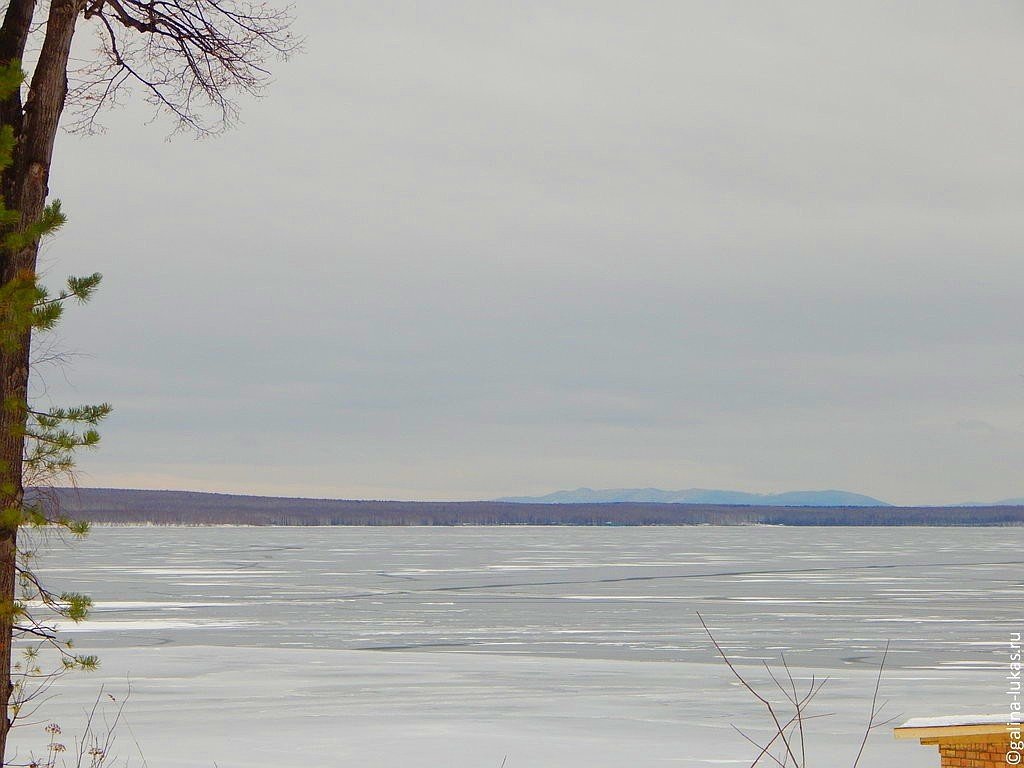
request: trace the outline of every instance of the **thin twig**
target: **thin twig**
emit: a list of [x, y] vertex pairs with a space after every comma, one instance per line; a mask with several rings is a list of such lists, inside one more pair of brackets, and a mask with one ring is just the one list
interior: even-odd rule
[[858, 752], [851, 768], [857, 768], [865, 748], [868, 739], [876, 723], [876, 718], [880, 711], [877, 704], [881, 681], [890, 644], [887, 639], [879, 667], [874, 689], [871, 704], [871, 711], [869, 721], [864, 733]]

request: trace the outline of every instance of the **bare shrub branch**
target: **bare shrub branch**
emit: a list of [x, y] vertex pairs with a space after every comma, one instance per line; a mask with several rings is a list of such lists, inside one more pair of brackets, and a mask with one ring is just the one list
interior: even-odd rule
[[[801, 691], [784, 654], [781, 655], [782, 677], [765, 661], [764, 666], [771, 680], [782, 694], [792, 714], [780, 714], [779, 705], [755, 688], [736, 667], [699, 612], [698, 619], [716, 650], [732, 674], [750, 695], [765, 708], [771, 723], [771, 738], [763, 745], [733, 724], [734, 730], [759, 750], [749, 768], [756, 768], [766, 757], [781, 768], [807, 768], [806, 722], [829, 714], [807, 714], [808, 707], [828, 682], [828, 678], [817, 679], [813, 674], [806, 688]], [[894, 721], [897, 717], [880, 719], [886, 703], [878, 701], [889, 645], [887, 641], [879, 666], [871, 702], [869, 717], [852, 768], [857, 768], [871, 732]]]

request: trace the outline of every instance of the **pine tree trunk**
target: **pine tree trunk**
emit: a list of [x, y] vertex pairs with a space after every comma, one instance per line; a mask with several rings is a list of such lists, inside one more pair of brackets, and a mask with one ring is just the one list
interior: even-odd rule
[[[10, 699], [13, 691], [11, 676], [13, 619], [12, 614], [16, 584], [17, 527], [0, 530], [0, 765], [6, 764], [6, 746], [10, 723], [8, 712]], [[7, 65], [14, 61], [23, 59], [29, 31], [35, 10], [35, 0], [14, 0], [8, 5], [0, 32], [0, 64]], [[21, 133], [23, 111], [20, 89], [0, 104], [0, 124], [12, 125], [16, 136]], [[20, 478], [20, 466], [0, 465], [0, 487], [14, 488], [15, 494], [0, 492], [0, 508], [8, 508], [21, 502], [17, 492], [20, 483], [12, 483], [13, 478]], [[6, 408], [0, 416], [0, 457], [21, 456], [20, 441], [5, 418]], [[14, 174], [5, 173], [1, 186], [5, 201], [13, 201]], [[1, 402], [8, 396], [8, 383], [5, 376], [0, 384]], [[15, 369], [13, 361], [1, 359], [0, 370]]]
[[[3, 704], [3, 711], [0, 717], [0, 766], [5, 765], [7, 737], [11, 726], [8, 708], [13, 690], [11, 671], [17, 555], [17, 524], [12, 522], [0, 528], [0, 698]], [[20, 480], [23, 445], [21, 430], [24, 420], [24, 409], [1, 406], [0, 412], [0, 480], [5, 488], [0, 496], [3, 509], [17, 509], [21, 506], [23, 490]], [[27, 381], [27, 359], [21, 350], [0, 353], [1, 386], [4, 398], [23, 398]]]
[[[86, 0], [51, 0], [45, 35], [22, 114], [20, 99], [0, 105], [0, 119], [14, 126], [18, 141], [11, 165], [4, 174], [1, 186], [8, 208], [20, 212], [20, 228], [24, 229], [40, 219], [48, 193], [48, 179], [55, 137], [67, 92], [67, 66], [75, 26]], [[23, 500], [22, 467], [30, 353], [30, 333], [26, 331], [17, 350], [0, 352], [0, 509], [20, 509]], [[10, 727], [11, 665], [13, 630], [12, 610], [16, 586], [17, 526], [0, 529], [0, 604], [7, 610], [0, 610], [0, 768], [6, 764], [7, 739]], [[0, 35], [0, 56], [8, 61], [21, 57], [35, 5], [28, 0], [15, 0], [10, 3]], [[35, 275], [38, 246], [34, 245], [16, 252], [4, 252], [0, 258], [0, 283], [5, 284], [16, 278]]]
[[[36, 0], [11, 0], [8, 5], [0, 31], [0, 64], [7, 65], [14, 61], [23, 61], [28, 37], [36, 7]], [[20, 89], [0, 103], [0, 125], [12, 125], [16, 136], [20, 134], [22, 123], [22, 97]], [[4, 191], [5, 197], [8, 191], [5, 185]], [[5, 176], [4, 183], [8, 182]]]

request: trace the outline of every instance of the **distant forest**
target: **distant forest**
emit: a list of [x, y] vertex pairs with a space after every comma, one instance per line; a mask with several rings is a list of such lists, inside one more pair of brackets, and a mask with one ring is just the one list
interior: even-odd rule
[[81, 488], [64, 488], [37, 494], [44, 503], [72, 517], [97, 523], [177, 525], [284, 525], [288, 526], [389, 525], [564, 525], [587, 526], [690, 525], [895, 526], [1024, 526], [1024, 506], [958, 507], [795, 507], [644, 503], [577, 504], [527, 504], [489, 501], [439, 502], [370, 501], [264, 497], [193, 492]]

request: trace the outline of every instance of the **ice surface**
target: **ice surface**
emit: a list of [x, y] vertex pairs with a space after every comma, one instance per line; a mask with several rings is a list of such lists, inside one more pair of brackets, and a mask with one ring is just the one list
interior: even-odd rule
[[[831, 677], [815, 711], [836, 714], [814, 722], [811, 763], [850, 764], [864, 725], [876, 666], [886, 639], [892, 642], [882, 690], [890, 716], [994, 711], [1003, 703], [1010, 631], [1021, 626], [1018, 530], [922, 529], [670, 528], [146, 528], [101, 528], [73, 550], [55, 549], [43, 560], [54, 588], [86, 591], [98, 601], [90, 622], [71, 630], [80, 651], [100, 654], [102, 671], [66, 678], [44, 716], [60, 721], [70, 739], [100, 685], [120, 699], [130, 679], [132, 693], [116, 749], [139, 766], [139, 750], [150, 767], [278, 768], [282, 765], [373, 768], [497, 768], [507, 754], [506, 768], [624, 768], [750, 765], [753, 750], [732, 729], [736, 724], [758, 738], [766, 733], [763, 715], [717, 659], [695, 616], [699, 609], [727, 650], [753, 679], [768, 683], [760, 663], [785, 654], [798, 679]], [[878, 731], [861, 765], [935, 768], [933, 752]], [[24, 753], [39, 735], [39, 726], [16, 737]]]

